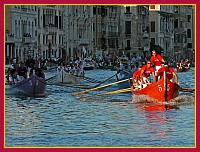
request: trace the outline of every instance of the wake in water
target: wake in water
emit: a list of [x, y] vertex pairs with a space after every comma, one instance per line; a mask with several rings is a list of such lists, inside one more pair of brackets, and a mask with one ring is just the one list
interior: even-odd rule
[[195, 101], [193, 97], [192, 96], [184, 95], [179, 96], [173, 99], [166, 102], [158, 102], [158, 100], [148, 97], [150, 96], [144, 95], [132, 95], [132, 100], [128, 103], [137, 104], [148, 103], [152, 103], [168, 105], [182, 105], [193, 104]]

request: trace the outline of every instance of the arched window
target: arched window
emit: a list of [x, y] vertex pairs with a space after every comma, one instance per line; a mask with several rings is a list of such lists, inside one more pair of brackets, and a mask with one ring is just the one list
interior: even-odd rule
[[178, 19], [175, 19], [174, 24], [174, 28], [178, 28]]

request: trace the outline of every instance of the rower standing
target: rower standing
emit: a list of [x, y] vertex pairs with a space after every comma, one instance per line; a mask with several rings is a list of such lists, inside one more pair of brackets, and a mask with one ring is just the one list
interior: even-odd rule
[[156, 52], [154, 49], [152, 52], [152, 58], [151, 56], [150, 60], [153, 65], [155, 70], [155, 74], [156, 80], [156, 82], [158, 78], [157, 73], [158, 71], [161, 67], [162, 61], [164, 64], [165, 61], [161, 55], [156, 53]]

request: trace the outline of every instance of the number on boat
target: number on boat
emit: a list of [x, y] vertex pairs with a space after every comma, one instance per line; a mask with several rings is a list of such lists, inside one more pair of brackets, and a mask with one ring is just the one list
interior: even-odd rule
[[30, 79], [29, 82], [30, 86], [32, 86], [32, 81]]

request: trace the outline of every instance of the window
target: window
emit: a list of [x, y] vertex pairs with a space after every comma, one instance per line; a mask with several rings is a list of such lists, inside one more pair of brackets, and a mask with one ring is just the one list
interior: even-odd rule
[[179, 43], [180, 42], [180, 38], [179, 34], [175, 34], [174, 39], [174, 40], [175, 43]]
[[191, 38], [191, 29], [187, 29], [187, 38]]
[[178, 28], [178, 20], [177, 18], [174, 22], [174, 28]]
[[151, 21], [151, 32], [155, 32], [155, 21]]
[[93, 23], [93, 31], [95, 31], [95, 23]]
[[189, 23], [191, 20], [191, 15], [187, 15], [187, 19]]
[[96, 14], [96, 7], [93, 7], [93, 14]]
[[125, 34], [131, 34], [131, 21], [125, 21]]
[[130, 6], [126, 6], [126, 13], [129, 14], [130, 12]]
[[155, 9], [155, 5], [150, 5], [150, 9]]
[[127, 40], [127, 48], [130, 48], [130, 40]]
[[192, 43], [188, 43], [187, 46], [187, 48], [192, 48]]
[[151, 38], [151, 43], [154, 44], [155, 44], [155, 38]]

